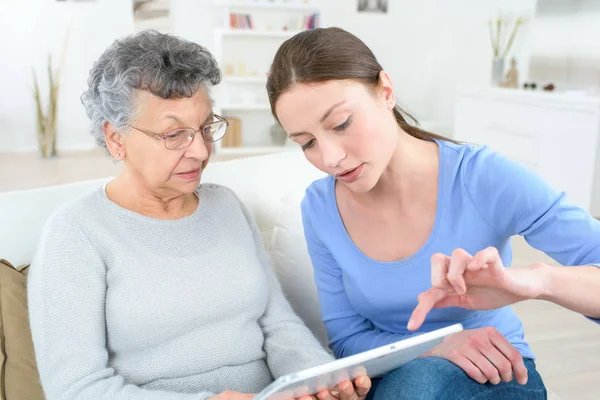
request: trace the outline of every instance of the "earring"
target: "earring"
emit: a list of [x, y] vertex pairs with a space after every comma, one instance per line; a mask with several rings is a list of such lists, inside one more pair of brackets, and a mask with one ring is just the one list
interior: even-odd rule
[[116, 156], [115, 156], [117, 160], [120, 160], [121, 156], [120, 153], [116, 153]]

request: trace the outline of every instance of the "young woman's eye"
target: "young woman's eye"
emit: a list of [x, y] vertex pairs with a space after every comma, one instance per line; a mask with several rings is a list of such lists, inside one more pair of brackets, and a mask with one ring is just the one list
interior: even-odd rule
[[307, 150], [308, 149], [314, 145], [315, 139], [312, 139], [309, 141], [301, 147], [303, 151]]
[[335, 131], [342, 131], [349, 127], [352, 121], [351, 117], [348, 117], [343, 123], [339, 125], [334, 128]]

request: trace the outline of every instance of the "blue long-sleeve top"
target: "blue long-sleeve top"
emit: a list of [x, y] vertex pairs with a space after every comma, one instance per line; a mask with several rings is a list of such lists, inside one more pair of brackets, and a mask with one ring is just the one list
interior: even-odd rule
[[302, 215], [306, 242], [313, 265], [322, 317], [330, 340], [330, 346], [338, 358], [354, 354], [397, 341], [407, 337], [461, 322], [466, 329], [494, 326], [527, 358], [536, 358], [524, 338], [523, 325], [510, 306], [488, 311], [476, 311], [453, 307], [432, 310], [418, 333], [407, 331], [407, 323], [417, 303], [417, 296], [431, 287], [430, 257], [438, 252], [450, 255], [454, 249], [461, 248], [472, 254], [492, 245], [498, 249], [505, 266], [511, 265], [512, 253], [510, 237], [521, 234], [529, 244], [566, 266], [598, 264], [600, 260], [600, 222], [591, 217], [588, 212], [569, 203], [566, 195], [553, 189], [535, 173], [484, 146], [437, 141], [440, 158], [437, 207], [433, 229], [425, 244], [412, 256], [393, 262], [379, 262], [368, 257], [355, 245], [345, 229], [337, 207], [334, 178], [330, 176], [311, 183], [302, 202]]

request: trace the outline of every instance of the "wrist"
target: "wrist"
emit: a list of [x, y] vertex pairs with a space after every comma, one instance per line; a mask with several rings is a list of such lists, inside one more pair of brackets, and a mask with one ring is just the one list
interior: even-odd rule
[[556, 274], [557, 268], [553, 266], [543, 263], [536, 263], [530, 267], [539, 279], [540, 283], [540, 292], [532, 299], [551, 301], [554, 292], [554, 288], [556, 283], [557, 278]]

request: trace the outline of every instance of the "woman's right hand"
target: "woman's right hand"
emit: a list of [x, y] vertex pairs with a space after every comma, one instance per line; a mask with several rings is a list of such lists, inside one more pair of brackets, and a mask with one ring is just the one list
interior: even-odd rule
[[502, 381], [509, 382], [515, 377], [518, 383], [523, 385], [527, 383], [528, 371], [524, 364], [522, 356], [514, 346], [493, 327], [487, 327], [471, 330], [465, 330], [451, 336], [422, 356], [435, 356], [445, 358], [464, 370], [474, 380], [482, 384], [489, 382], [495, 385]]
[[[296, 399], [290, 395], [289, 400], [312, 400], [316, 399], [325, 400], [364, 400], [371, 387], [371, 381], [368, 376], [360, 376], [355, 379], [354, 384], [350, 381], [341, 382], [337, 387], [337, 390], [325, 390], [314, 396], [302, 396]], [[218, 395], [210, 398], [207, 400], [250, 400], [256, 395], [236, 392], [234, 391], [225, 391]]]
[[211, 397], [207, 400], [250, 400], [254, 398], [255, 394], [249, 394], [237, 392], [229, 390], [223, 392], [216, 396]]

